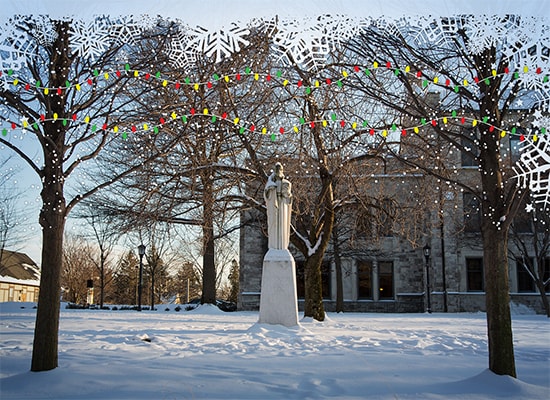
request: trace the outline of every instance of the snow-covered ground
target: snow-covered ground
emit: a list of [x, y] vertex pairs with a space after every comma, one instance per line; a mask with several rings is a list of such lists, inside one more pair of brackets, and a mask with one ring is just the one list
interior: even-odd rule
[[29, 373], [35, 312], [30, 303], [0, 303], [0, 399], [167, 399], [352, 399], [550, 399], [550, 322], [545, 316], [514, 313], [513, 322], [516, 360], [519, 379], [495, 375], [487, 370], [486, 314], [330, 314], [324, 323], [304, 319], [297, 328], [257, 324], [258, 314], [253, 312], [225, 313], [212, 306], [202, 306], [193, 311], [175, 311], [173, 306], [160, 306], [158, 311], [142, 311], [61, 310], [59, 345], [59, 367], [51, 372]]

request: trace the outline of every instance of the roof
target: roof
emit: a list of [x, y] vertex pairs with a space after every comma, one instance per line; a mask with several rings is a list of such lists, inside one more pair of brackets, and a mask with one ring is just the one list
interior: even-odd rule
[[40, 269], [32, 259], [27, 254], [5, 250], [0, 250], [0, 281], [5, 282], [33, 285], [39, 285], [40, 279]]

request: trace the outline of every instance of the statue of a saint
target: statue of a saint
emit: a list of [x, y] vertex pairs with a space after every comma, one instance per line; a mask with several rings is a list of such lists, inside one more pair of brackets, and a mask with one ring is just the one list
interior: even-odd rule
[[290, 236], [291, 212], [292, 199], [291, 188], [291, 183], [284, 178], [283, 167], [280, 163], [276, 163], [274, 172], [268, 178], [264, 191], [264, 198], [266, 202], [268, 229], [268, 247], [271, 249], [287, 249], [289, 244]]

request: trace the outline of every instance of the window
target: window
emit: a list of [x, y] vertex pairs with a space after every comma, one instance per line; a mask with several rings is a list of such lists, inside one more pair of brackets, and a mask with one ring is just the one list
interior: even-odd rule
[[535, 285], [534, 281], [529, 272], [526, 268], [532, 268], [534, 259], [526, 260], [525, 259], [523, 263], [520, 257], [516, 263], [517, 280], [518, 292], [535, 292]]
[[484, 291], [483, 266], [483, 258], [466, 258], [467, 280], [467, 290], [474, 292], [480, 292]]
[[358, 299], [373, 299], [372, 284], [372, 261], [359, 261], [357, 267], [358, 294]]
[[382, 261], [378, 263], [379, 275], [378, 273], [379, 281], [379, 299], [382, 300], [393, 299], [394, 295], [393, 262], [389, 261]]
[[465, 232], [480, 232], [481, 228], [481, 209], [479, 199], [474, 195], [470, 193], [463, 193], [463, 200], [464, 222], [464, 228]]

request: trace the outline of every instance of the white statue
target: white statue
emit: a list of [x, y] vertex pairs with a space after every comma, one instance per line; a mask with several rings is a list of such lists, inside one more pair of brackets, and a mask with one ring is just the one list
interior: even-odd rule
[[274, 172], [268, 178], [264, 191], [264, 198], [266, 202], [268, 229], [268, 245], [269, 249], [287, 249], [289, 244], [290, 236], [291, 210], [292, 200], [291, 187], [291, 183], [284, 178], [283, 167], [280, 163], [276, 163]]

